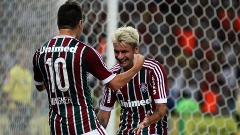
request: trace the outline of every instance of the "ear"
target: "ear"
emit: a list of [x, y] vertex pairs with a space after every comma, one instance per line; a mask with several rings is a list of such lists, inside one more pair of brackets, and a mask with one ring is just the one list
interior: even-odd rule
[[57, 25], [59, 31], [59, 27], [58, 22], [57, 20]]
[[135, 53], [139, 53], [139, 46], [137, 45], [134, 49], [134, 53], [137, 54]]
[[81, 19], [78, 24], [78, 26], [82, 28], [83, 26], [83, 21]]

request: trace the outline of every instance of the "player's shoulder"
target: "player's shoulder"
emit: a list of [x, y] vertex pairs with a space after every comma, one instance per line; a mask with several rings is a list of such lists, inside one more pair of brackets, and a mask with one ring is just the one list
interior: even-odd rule
[[[92, 49], [92, 47], [81, 41], [75, 38], [70, 36], [65, 36], [67, 37], [61, 37], [60, 38], [64, 38], [64, 40], [67, 40], [70, 46], [70, 44], [73, 46], [80, 46], [90, 48]], [[56, 38], [55, 36], [54, 38]], [[56, 37], [58, 38], [60, 37], [58, 37]]]
[[86, 51], [87, 49], [88, 53], [90, 50], [90, 52], [94, 52], [97, 53], [96, 49], [88, 44], [85, 43], [81, 41], [77, 40], [75, 40], [79, 42], [77, 43], [78, 47], [81, 46], [80, 48], [83, 48], [84, 47]]
[[47, 47], [49, 43], [53, 38], [51, 39], [46, 41], [35, 51], [35, 55], [38, 54], [39, 55], [43, 47]]
[[116, 73], [121, 70], [121, 68], [119, 64], [117, 64], [113, 65], [110, 69], [110, 71], [113, 71], [111, 72]]
[[142, 67], [148, 70], [165, 70], [165, 68], [163, 64], [158, 61], [154, 59], [145, 58], [145, 61]]
[[157, 65], [163, 65], [158, 61], [154, 59], [146, 58], [145, 59], [143, 66], [147, 66], [152, 65], [150, 66]]

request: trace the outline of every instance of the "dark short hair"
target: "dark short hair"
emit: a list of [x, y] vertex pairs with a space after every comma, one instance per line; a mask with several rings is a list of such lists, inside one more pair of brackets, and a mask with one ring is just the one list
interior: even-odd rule
[[57, 20], [58, 28], [61, 29], [73, 29], [71, 30], [75, 29], [80, 20], [82, 20], [83, 16], [82, 14], [82, 10], [80, 6], [77, 2], [70, 0], [69, 0], [59, 8], [58, 13]]

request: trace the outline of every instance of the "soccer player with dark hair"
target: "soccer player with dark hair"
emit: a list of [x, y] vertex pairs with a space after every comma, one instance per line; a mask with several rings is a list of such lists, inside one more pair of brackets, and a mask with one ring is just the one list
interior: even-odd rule
[[60, 7], [58, 11], [58, 17], [57, 22], [59, 30], [59, 34], [48, 41], [35, 52], [33, 59], [33, 68], [35, 84], [38, 91], [42, 91], [46, 90], [48, 94], [49, 104], [49, 122], [51, 134], [52, 135], [107, 135], [106, 131], [100, 124], [95, 113], [94, 108], [92, 105], [92, 100], [87, 78], [89, 72], [98, 79], [101, 80], [103, 84], [116, 91], [129, 82], [134, 75], [141, 69], [145, 58], [139, 54], [134, 56], [134, 60], [135, 66], [125, 73], [116, 75], [108, 69], [102, 58], [98, 52], [88, 45], [78, 40], [80, 37], [83, 27], [83, 22], [82, 11], [78, 3], [73, 1], [68, 1]]
[[[106, 128], [110, 117], [110, 113], [114, 106], [115, 100], [119, 103], [121, 107], [120, 120], [119, 128], [116, 135], [133, 135], [137, 134], [146, 135], [167, 135], [167, 124], [166, 105], [167, 101], [168, 89], [167, 76], [165, 71], [164, 66], [157, 61], [152, 59], [145, 58], [145, 61], [141, 69], [126, 85], [122, 87], [117, 91], [112, 90], [111, 88], [105, 87], [104, 92], [104, 96], [100, 104], [100, 109], [98, 113], [98, 117], [102, 125]], [[134, 65], [134, 54], [137, 54], [139, 51], [139, 35], [137, 30], [131, 27], [121, 27], [116, 30], [112, 37], [112, 40], [114, 48], [115, 57], [119, 64], [114, 65], [111, 69], [114, 73], [120, 74], [129, 71]]]

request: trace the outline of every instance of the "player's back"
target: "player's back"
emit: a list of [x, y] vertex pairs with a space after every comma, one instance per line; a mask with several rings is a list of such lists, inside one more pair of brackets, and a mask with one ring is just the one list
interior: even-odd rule
[[[51, 130], [58, 132], [58, 130], [68, 134], [69, 133], [76, 133], [81, 134], [97, 128], [99, 126], [96, 122], [96, 118], [92, 104], [91, 95], [88, 85], [87, 78], [88, 73], [87, 70], [87, 58], [91, 53], [92, 48], [77, 40], [72, 37], [61, 37], [57, 36], [45, 43], [39, 50], [38, 61], [44, 80], [45, 85], [48, 93], [49, 102], [50, 106], [50, 124], [57, 124], [51, 127], [57, 128]], [[59, 126], [61, 122], [63, 125]]]

